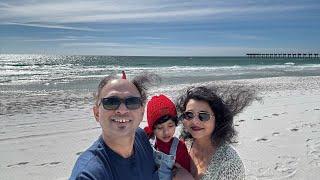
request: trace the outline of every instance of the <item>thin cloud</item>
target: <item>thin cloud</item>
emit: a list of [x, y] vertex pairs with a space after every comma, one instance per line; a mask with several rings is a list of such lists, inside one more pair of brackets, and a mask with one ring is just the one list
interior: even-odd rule
[[232, 39], [247, 40], [266, 40], [266, 38], [265, 37], [261, 37], [256, 35], [251, 35], [235, 34], [231, 34], [223, 36], [226, 38]]
[[127, 44], [115, 43], [96, 42], [76, 42], [74, 43], [64, 43], [60, 44], [61, 46], [66, 47], [82, 47], [80, 46], [85, 47], [132, 47], [136, 45]]
[[81, 49], [80, 54], [88, 54], [92, 53], [96, 55], [114, 55], [151, 56], [222, 56], [227, 54], [231, 56], [245, 55], [245, 53], [250, 52], [255, 52], [259, 51], [264, 52], [259, 48], [246, 47], [230, 46], [176, 46], [170, 45], [170, 46], [146, 44], [136, 44], [138, 45], [115, 43], [64, 43], [61, 47], [68, 47], [64, 53], [68, 54], [69, 49], [72, 55], [72, 49]]
[[215, 38], [222, 38], [230, 40], [230, 39], [239, 40], [265, 40], [268, 38], [252, 34], [242, 34], [238, 32], [232, 32], [216, 31], [210, 31], [212, 32], [208, 32], [208, 37]]
[[99, 37], [91, 36], [67, 36], [51, 38], [33, 38], [20, 36], [16, 36], [14, 37], [4, 37], [0, 39], [2, 40], [11, 41], [28, 42], [53, 42], [70, 41], [82, 41], [86, 40], [89, 41], [93, 41], [99, 39]]
[[43, 2], [35, 4], [5, 5], [1, 7], [0, 19], [10, 22], [28, 23], [33, 22], [38, 22], [39, 24], [46, 23], [50, 24], [55, 23], [60, 24], [75, 23], [118, 22], [116, 23], [133, 22], [162, 22], [185, 21], [191, 21], [203, 18], [217, 18], [228, 17], [231, 15], [240, 14], [244, 15], [249, 14], [265, 14], [265, 12], [278, 12], [303, 10], [315, 7], [311, 5], [267, 5], [260, 6], [256, 4], [247, 6], [245, 4], [241, 4], [238, 6], [231, 6], [217, 5], [207, 2], [207, 7], [202, 3], [183, 3], [179, 6], [176, 2], [171, 5], [161, 5], [161, 3], [156, 1], [151, 2], [147, 1], [138, 1], [137, 3], [118, 1], [120, 2], [84, 1], [72, 1], [70, 2]]
[[57, 38], [55, 39], [24, 39], [21, 41], [30, 42], [54, 42], [69, 41], [74, 41], [77, 39], [62, 38]]
[[169, 38], [159, 37], [134, 37], [134, 39], [138, 39], [147, 40], [166, 40]]
[[[259, 0], [242, 1], [232, 0], [228, 1], [216, 0], [185, 1], [181, 0], [137, 0], [133, 1], [123, 0], [112, 1], [98, 0], [87, 1], [83, 0], [72, 0], [68, 1], [58, 0], [54, 1], [42, 0], [34, 0], [30, 1], [23, 0], [0, 1], [0, 41], [7, 45], [1, 47], [1, 51], [20, 51], [18, 50], [49, 52], [54, 50], [58, 52], [68, 52], [93, 54], [144, 55], [217, 55], [237, 53], [241, 55], [248, 51], [242, 47], [223, 47], [230, 45], [239, 45], [257, 47], [289, 46], [298, 47], [318, 47], [319, 33], [314, 29], [319, 29], [319, 24], [316, 18], [320, 5], [316, 0], [306, 0], [307, 2], [296, 0], [287, 1], [281, 0], [257, 1]], [[8, 38], [17, 38], [12, 41]]]
[[5, 23], [0, 23], [0, 25], [15, 25], [22, 26], [37, 27], [41, 28], [58, 29], [74, 30], [83, 31], [98, 31], [100, 30], [90, 28], [80, 27], [73, 27], [61, 25], [54, 25], [42, 24], [26, 23], [19, 23], [11, 22], [7, 22]]

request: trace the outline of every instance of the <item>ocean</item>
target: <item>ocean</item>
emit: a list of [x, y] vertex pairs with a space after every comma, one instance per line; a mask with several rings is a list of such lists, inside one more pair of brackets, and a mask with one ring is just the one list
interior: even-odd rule
[[24, 102], [28, 102], [38, 107], [41, 103], [45, 106], [54, 106], [61, 103], [67, 106], [79, 106], [90, 101], [100, 79], [105, 76], [111, 74], [116, 74], [120, 75], [122, 70], [125, 70], [129, 78], [141, 73], [148, 72], [152, 72], [160, 75], [162, 79], [158, 90], [163, 91], [167, 88], [176, 89], [182, 86], [188, 86], [197, 83], [203, 83], [224, 80], [250, 79], [261, 78], [289, 76], [320, 76], [320, 58], [259, 58], [237, 57], [146, 57], [124, 56], [73, 56], [51, 55], [32, 55], [0, 54], [0, 82], [1, 102], [0, 114], [5, 114], [20, 111], [23, 107], [20, 101]]

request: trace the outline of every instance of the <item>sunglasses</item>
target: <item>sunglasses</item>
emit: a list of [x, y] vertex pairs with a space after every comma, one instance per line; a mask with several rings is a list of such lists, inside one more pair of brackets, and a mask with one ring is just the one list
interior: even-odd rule
[[109, 110], [115, 110], [119, 108], [122, 102], [123, 103], [124, 103], [127, 109], [132, 110], [134, 110], [140, 108], [142, 105], [142, 101], [140, 97], [127, 97], [123, 99], [120, 98], [115, 96], [111, 96], [113, 97], [102, 98], [100, 104], [98, 105], [102, 104], [104, 109]]
[[[179, 119], [182, 120], [184, 119], [189, 121], [194, 119], [197, 116], [192, 112], [184, 112], [180, 117]], [[208, 121], [212, 115], [206, 112], [199, 112], [198, 115], [198, 119], [201, 121]]]

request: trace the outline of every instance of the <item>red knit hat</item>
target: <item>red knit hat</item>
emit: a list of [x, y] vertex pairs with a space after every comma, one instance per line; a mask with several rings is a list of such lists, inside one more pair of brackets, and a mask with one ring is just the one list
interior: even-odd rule
[[153, 96], [147, 105], [147, 118], [148, 126], [144, 128], [145, 132], [150, 136], [148, 137], [152, 136], [153, 132], [153, 127], [156, 122], [163, 116], [167, 115], [172, 117], [176, 117], [177, 116], [177, 112], [175, 106], [175, 105], [169, 98], [162, 94], [158, 96]]

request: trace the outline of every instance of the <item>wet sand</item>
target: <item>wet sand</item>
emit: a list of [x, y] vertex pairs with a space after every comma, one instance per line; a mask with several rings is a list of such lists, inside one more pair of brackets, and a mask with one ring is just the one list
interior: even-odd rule
[[[315, 179], [320, 176], [320, 76], [311, 77], [287, 77], [256, 79], [223, 81], [216, 81], [215, 84], [224, 85], [240, 85], [253, 86], [259, 91], [259, 95], [263, 98], [263, 102], [255, 102], [235, 119], [235, 125], [239, 132], [238, 142], [235, 146], [245, 163], [247, 179]], [[78, 156], [83, 151], [99, 136], [101, 129], [92, 116], [91, 108], [93, 100], [90, 93], [81, 93], [77, 94], [66, 92], [22, 93], [16, 93], [9, 94], [0, 94], [0, 154], [1, 158], [0, 167], [0, 179], [67, 179]], [[161, 91], [155, 88], [151, 90], [151, 94], [165, 93], [174, 98], [176, 94], [177, 87], [173, 86], [160, 87]], [[144, 127], [146, 122], [142, 122], [140, 127]]]

